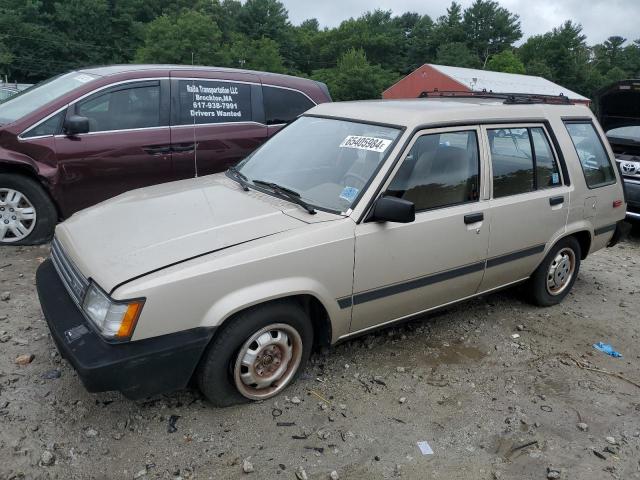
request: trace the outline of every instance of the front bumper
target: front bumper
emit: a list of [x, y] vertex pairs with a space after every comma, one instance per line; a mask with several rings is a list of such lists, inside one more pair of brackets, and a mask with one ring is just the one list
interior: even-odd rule
[[203, 353], [213, 334], [213, 329], [199, 328], [127, 343], [111, 344], [104, 341], [88, 324], [86, 319], [72, 299], [57, 273], [50, 259], [40, 264], [36, 276], [36, 284], [41, 306], [52, 336], [61, 355], [71, 363], [88, 391], [93, 392], [117, 390], [133, 400], [183, 388], [187, 385]]
[[632, 180], [625, 177], [624, 183], [627, 205], [627, 217], [636, 220], [640, 220], [640, 180]]

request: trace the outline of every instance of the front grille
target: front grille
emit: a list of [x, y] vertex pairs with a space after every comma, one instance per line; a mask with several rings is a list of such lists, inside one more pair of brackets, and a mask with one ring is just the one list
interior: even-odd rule
[[87, 288], [89, 283], [88, 281], [66, 255], [63, 250], [58, 240], [55, 237], [52, 243], [51, 256], [54, 265], [62, 281], [75, 303], [80, 306], [84, 297]]

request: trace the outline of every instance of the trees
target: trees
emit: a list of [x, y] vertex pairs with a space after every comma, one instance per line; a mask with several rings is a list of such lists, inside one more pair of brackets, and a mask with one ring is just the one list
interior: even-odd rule
[[482, 65], [479, 59], [473, 52], [471, 52], [463, 42], [455, 42], [442, 45], [438, 48], [435, 63], [443, 65], [471, 68], [478, 68]]
[[525, 74], [525, 66], [517, 56], [510, 50], [505, 50], [497, 54], [492, 55], [487, 62], [486, 66], [488, 70], [510, 73], [521, 74]]
[[351, 49], [340, 57], [336, 68], [322, 69], [314, 71], [312, 77], [327, 84], [335, 100], [355, 100], [375, 98], [380, 98], [381, 92], [396, 80], [397, 76], [377, 65], [370, 65], [363, 49]]
[[0, 0], [0, 72], [17, 81], [34, 82], [64, 71], [88, 65], [132, 62], [171, 63], [200, 64], [241, 67], [325, 78], [336, 89], [335, 98], [379, 97], [382, 88], [400, 75], [405, 75], [424, 63], [436, 63], [542, 76], [587, 96], [610, 80], [640, 76], [640, 42], [613, 35], [599, 45], [588, 46], [580, 25], [567, 21], [547, 33], [530, 37], [519, 48], [514, 45], [522, 36], [519, 18], [494, 0], [475, 0], [466, 9], [455, 1], [436, 19], [412, 11], [396, 15], [390, 11], [375, 9], [345, 20], [334, 28], [322, 28], [315, 18], [293, 26], [281, 0]]
[[464, 11], [462, 24], [465, 33], [467, 46], [479, 57], [484, 67], [492, 54], [505, 50], [522, 37], [518, 15], [514, 15], [494, 1], [490, 0], [475, 0], [471, 6]]
[[208, 16], [197, 11], [187, 10], [177, 15], [173, 16], [164, 14], [149, 23], [145, 29], [144, 42], [136, 54], [136, 61], [154, 63], [173, 63], [211, 65], [229, 62], [221, 43], [222, 34], [216, 23]]

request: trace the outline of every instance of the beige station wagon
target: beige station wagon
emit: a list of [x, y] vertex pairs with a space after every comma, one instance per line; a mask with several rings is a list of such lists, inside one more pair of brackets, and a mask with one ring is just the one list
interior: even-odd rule
[[619, 240], [626, 207], [621, 180], [602, 130], [587, 107], [537, 99], [479, 97], [334, 103], [317, 105], [228, 172], [131, 191], [76, 214], [57, 227], [51, 257], [37, 271], [37, 286], [43, 310], [60, 353], [71, 362], [89, 391], [118, 390], [131, 399], [183, 388], [193, 379], [214, 406], [274, 397], [295, 379], [315, 347], [324, 346], [482, 294], [527, 281], [531, 301], [542, 306], [557, 304], [568, 294], [587, 255]]

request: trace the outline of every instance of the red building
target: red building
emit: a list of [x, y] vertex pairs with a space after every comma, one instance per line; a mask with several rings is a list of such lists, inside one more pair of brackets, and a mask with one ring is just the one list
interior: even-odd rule
[[424, 64], [413, 72], [400, 80], [383, 92], [383, 99], [416, 98], [432, 92], [483, 92], [548, 95], [555, 96], [564, 95], [576, 102], [589, 104], [591, 100], [579, 94], [554, 83], [541, 77], [448, 66], [429, 64]]

